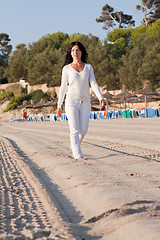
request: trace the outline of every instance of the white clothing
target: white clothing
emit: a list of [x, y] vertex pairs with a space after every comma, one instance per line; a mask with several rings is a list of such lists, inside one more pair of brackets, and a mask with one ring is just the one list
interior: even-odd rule
[[99, 87], [95, 79], [95, 78], [92, 66], [89, 64], [85, 64], [83, 71], [79, 72], [74, 69], [71, 65], [72, 64], [67, 64], [69, 65], [64, 66], [62, 72], [61, 86], [60, 89], [59, 93], [58, 106], [56, 107], [61, 108], [61, 106], [62, 106], [65, 94], [66, 94], [67, 98], [72, 99], [77, 99], [87, 101], [89, 102], [90, 100], [90, 94], [89, 85], [90, 83], [91, 87], [95, 93], [99, 100], [103, 100]]
[[70, 129], [70, 139], [73, 157], [76, 159], [80, 158], [81, 156], [83, 159], [83, 155], [80, 146], [80, 144], [88, 130], [89, 121], [90, 115], [90, 103], [85, 101], [77, 100], [72, 100], [68, 99], [70, 100], [66, 100], [65, 106], [66, 114], [67, 116]]
[[103, 100], [103, 98], [98, 85], [95, 79], [93, 69], [91, 65], [85, 63], [84, 69], [80, 72], [77, 71], [69, 64], [63, 67], [62, 74], [61, 85], [59, 93], [58, 106], [56, 107], [61, 108], [66, 93], [65, 111], [67, 116], [70, 129], [70, 137], [72, 152], [75, 159], [79, 158], [83, 156], [80, 146], [82, 140], [87, 132], [89, 124], [90, 112], [90, 96], [89, 83], [99, 100]]

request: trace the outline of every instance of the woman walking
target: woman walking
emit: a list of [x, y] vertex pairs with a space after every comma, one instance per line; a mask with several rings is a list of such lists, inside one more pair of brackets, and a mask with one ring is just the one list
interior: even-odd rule
[[66, 94], [65, 109], [68, 120], [70, 131], [70, 139], [73, 157], [78, 160], [83, 159], [83, 156], [80, 145], [84, 137], [87, 132], [89, 124], [90, 112], [91, 108], [90, 103], [90, 96], [89, 83], [92, 88], [100, 102], [100, 107], [104, 106], [103, 98], [95, 78], [92, 66], [89, 64], [87, 64], [87, 57], [88, 55], [85, 48], [82, 43], [78, 41], [73, 41], [70, 45], [67, 52], [64, 66], [62, 72], [61, 87], [60, 87], [58, 103], [57, 108], [57, 113], [60, 118], [62, 115], [62, 110], [61, 106], [62, 106], [65, 94]]

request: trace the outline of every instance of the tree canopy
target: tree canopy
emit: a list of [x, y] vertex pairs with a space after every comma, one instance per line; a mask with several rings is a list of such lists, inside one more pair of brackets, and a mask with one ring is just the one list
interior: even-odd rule
[[8, 61], [9, 54], [10, 54], [12, 50], [12, 46], [10, 45], [9, 44], [10, 38], [9, 40], [9, 35], [5, 33], [0, 33], [0, 66], [6, 66]]
[[122, 56], [122, 63], [118, 71], [120, 79], [121, 84], [125, 84], [130, 89], [138, 89], [143, 87], [143, 83], [145, 80], [149, 80], [151, 89], [156, 90], [160, 85], [160, 68], [158, 67], [160, 63], [160, 19], [154, 23], [148, 26], [141, 26], [133, 30], [131, 35], [134, 47], [128, 51], [125, 55]]
[[4, 77], [5, 67], [6, 67], [8, 63], [8, 59], [10, 54], [12, 50], [12, 46], [9, 44], [10, 40], [9, 35], [5, 33], [0, 33], [0, 83], [6, 83], [8, 78]]
[[138, 5], [136, 6], [137, 10], [141, 10], [144, 14], [144, 19], [143, 17], [142, 24], [145, 25], [149, 25], [147, 24], [155, 22], [158, 19], [160, 18], [160, 0], [141, 0], [141, 5]]
[[102, 8], [102, 12], [100, 17], [96, 19], [97, 22], [104, 23], [104, 25], [103, 29], [108, 29], [115, 26], [118, 28], [123, 28], [127, 26], [135, 26], [135, 21], [133, 20], [131, 15], [124, 14], [123, 11], [115, 11], [113, 10], [115, 9], [107, 4]]

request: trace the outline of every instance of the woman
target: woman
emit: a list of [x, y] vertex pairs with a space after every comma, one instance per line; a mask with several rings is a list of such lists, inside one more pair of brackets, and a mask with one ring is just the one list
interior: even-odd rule
[[68, 120], [70, 131], [70, 138], [73, 157], [78, 160], [83, 159], [83, 155], [81, 149], [80, 144], [82, 140], [87, 132], [89, 123], [90, 113], [90, 96], [89, 83], [98, 98], [100, 102], [100, 107], [104, 107], [104, 101], [94, 75], [93, 69], [91, 65], [87, 63], [87, 57], [88, 55], [85, 48], [80, 41], [73, 41], [70, 45], [66, 55], [65, 63], [62, 72], [61, 87], [60, 87], [57, 111], [58, 116], [61, 117], [62, 115], [62, 110], [61, 106], [62, 106], [65, 94], [66, 94], [65, 109]]
[[25, 121], [26, 120], [28, 116], [27, 117], [27, 113], [25, 109], [23, 109], [22, 116], [22, 120]]

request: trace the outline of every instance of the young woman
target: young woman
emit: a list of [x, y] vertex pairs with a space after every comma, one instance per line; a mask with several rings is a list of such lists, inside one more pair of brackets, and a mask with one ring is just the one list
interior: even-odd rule
[[78, 160], [83, 159], [83, 156], [80, 145], [81, 142], [87, 132], [89, 124], [90, 112], [91, 109], [90, 104], [90, 96], [89, 83], [98, 98], [100, 102], [100, 107], [104, 107], [104, 101], [94, 75], [93, 69], [91, 65], [87, 63], [87, 57], [88, 55], [85, 48], [82, 43], [78, 41], [73, 41], [70, 45], [67, 52], [64, 66], [62, 72], [61, 87], [60, 87], [57, 111], [58, 116], [61, 117], [62, 115], [62, 110], [61, 106], [62, 106], [65, 94], [66, 94], [65, 109], [68, 120], [70, 131], [70, 138], [73, 157]]

